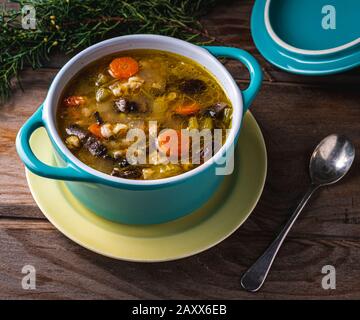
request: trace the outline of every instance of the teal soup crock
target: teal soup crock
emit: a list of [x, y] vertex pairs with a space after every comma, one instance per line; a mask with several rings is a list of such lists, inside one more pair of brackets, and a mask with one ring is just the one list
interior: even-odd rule
[[[260, 88], [262, 80], [262, 74], [261, 69], [255, 59], [245, 51], [236, 48], [211, 46], [205, 47], [200, 47], [175, 38], [156, 35], [129, 35], [115, 38], [101, 42], [84, 50], [71, 59], [59, 72], [52, 83], [45, 100], [38, 110], [27, 121], [19, 131], [16, 141], [16, 145], [19, 156], [25, 165], [31, 172], [47, 178], [64, 180], [71, 193], [85, 206], [99, 216], [116, 222], [128, 224], [157, 224], [177, 219], [192, 212], [204, 204], [216, 190], [223, 179], [225, 175], [217, 175], [216, 169], [220, 162], [234, 155], [232, 151], [238, 139], [243, 116]], [[199, 63], [215, 76], [227, 94], [233, 106], [233, 115], [232, 126], [225, 144], [210, 160], [192, 170], [177, 176], [158, 180], [131, 180], [111, 176], [98, 171], [86, 165], [77, 159], [67, 148], [58, 134], [56, 122], [56, 113], [59, 100], [66, 85], [80, 70], [90, 63], [108, 55], [131, 49], [154, 49], [172, 52], [189, 58]], [[57, 166], [49, 166], [40, 161], [32, 152], [29, 142], [32, 132], [40, 127], [45, 127], [54, 148]], [[239, 60], [248, 68], [251, 80], [248, 88], [241, 92], [236, 83], [224, 66], [215, 57], [225, 57]]]

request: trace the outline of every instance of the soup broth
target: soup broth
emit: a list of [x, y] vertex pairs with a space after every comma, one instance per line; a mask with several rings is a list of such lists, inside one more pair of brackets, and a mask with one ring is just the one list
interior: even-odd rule
[[[176, 54], [154, 50], [132, 50], [103, 58], [85, 67], [68, 84], [59, 103], [57, 115], [58, 130], [65, 144], [78, 159], [87, 165], [101, 172], [122, 178], [148, 180], [165, 178], [183, 173], [196, 167], [206, 161], [206, 146], [202, 143], [199, 152], [200, 164], [191, 161], [174, 163], [158, 158], [153, 159], [148, 141], [136, 150], [136, 155], [143, 153], [147, 163], [139, 163], [129, 160], [128, 152], [135, 140], [128, 139], [130, 129], [140, 129], [145, 133], [145, 137], [149, 138], [150, 120], [159, 134], [155, 140], [158, 151], [162, 151], [165, 156], [169, 156], [169, 151], [176, 150], [179, 154], [179, 159], [184, 147], [182, 130], [208, 130], [213, 133], [215, 129], [223, 129], [223, 143], [226, 137], [226, 129], [231, 128], [232, 106], [222, 87], [210, 73], [194, 61]], [[171, 139], [175, 131], [176, 139]]]

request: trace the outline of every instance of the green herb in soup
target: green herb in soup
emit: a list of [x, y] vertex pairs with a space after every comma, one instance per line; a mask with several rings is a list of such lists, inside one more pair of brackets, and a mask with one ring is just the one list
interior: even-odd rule
[[[85, 164], [99, 171], [121, 178], [147, 180], [164, 178], [181, 174], [198, 166], [212, 156], [214, 151], [202, 142], [197, 151], [189, 147], [191, 139], [186, 142], [183, 134], [184, 130], [191, 132], [205, 130], [213, 133], [215, 129], [223, 129], [222, 144], [226, 139], [226, 129], [231, 128], [232, 106], [224, 91], [214, 77], [201, 66], [189, 59], [175, 54], [154, 50], [132, 50], [101, 59], [87, 66], [72, 79], [65, 91], [58, 107], [57, 122], [61, 137], [74, 155]], [[128, 158], [130, 148], [139, 141], [129, 138], [129, 134], [132, 129], [139, 129], [144, 133], [147, 143], [137, 146], [136, 155], [142, 155], [147, 161], [139, 163]], [[156, 152], [160, 151], [166, 156], [175, 149], [179, 162], [155, 158], [150, 143], [150, 130], [161, 133], [155, 136]], [[199, 162], [190, 161], [194, 152], [198, 153]], [[180, 161], [186, 150], [190, 156], [186, 161]]]

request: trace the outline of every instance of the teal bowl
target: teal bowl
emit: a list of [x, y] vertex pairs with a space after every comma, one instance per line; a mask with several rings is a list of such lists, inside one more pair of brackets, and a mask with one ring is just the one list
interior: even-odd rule
[[337, 73], [356, 67], [360, 65], [360, 33], [359, 22], [360, 0], [285, 0], [256, 0], [252, 13], [251, 24], [251, 31], [256, 46], [262, 55], [270, 62], [280, 68], [290, 72], [308, 75], [319, 75]]
[[[224, 178], [223, 173], [218, 174], [225, 161], [230, 161], [239, 135], [243, 116], [259, 90], [262, 80], [261, 68], [253, 57], [245, 51], [236, 48], [224, 47], [200, 47], [181, 40], [169, 37], [154, 35], [132, 35], [115, 38], [101, 42], [86, 49], [75, 56], [60, 70], [51, 85], [45, 100], [39, 108], [27, 121], [20, 130], [17, 136], [16, 145], [19, 156], [27, 168], [35, 174], [52, 179], [64, 180], [68, 188], [82, 204], [100, 216], [116, 222], [130, 224], [155, 224], [174, 220], [192, 212], [201, 206], [210, 198]], [[225, 143], [222, 147], [211, 159], [195, 169], [177, 176], [158, 180], [132, 180], [113, 177], [93, 169], [80, 161], [69, 151], [59, 136], [55, 119], [59, 99], [67, 83], [85, 66], [101, 57], [131, 49], [156, 49], [176, 53], [189, 58], [199, 63], [215, 76], [224, 89], [233, 105], [233, 114], [232, 127]], [[45, 127], [54, 148], [57, 167], [48, 166], [37, 159], [30, 147], [29, 140], [33, 131], [40, 127]], [[236, 59], [243, 63], [248, 69], [251, 77], [249, 87], [241, 92], [236, 83], [224, 66], [215, 58], [220, 56]]]

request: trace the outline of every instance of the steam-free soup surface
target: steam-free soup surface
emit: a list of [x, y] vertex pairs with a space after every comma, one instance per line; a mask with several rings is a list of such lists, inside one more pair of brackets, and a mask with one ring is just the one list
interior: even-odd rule
[[[57, 115], [58, 129], [63, 140], [74, 155], [85, 164], [99, 171], [118, 177], [133, 179], [159, 179], [180, 174], [190, 170], [199, 165], [188, 161], [184, 163], [168, 163], [162, 160], [156, 161], [153, 154], [149, 154], [149, 143], [137, 151], [146, 155], [147, 163], [130, 162], [126, 153], [134, 141], [127, 138], [129, 129], [140, 128], [148, 137], [149, 121], [156, 121], [157, 131], [166, 133], [168, 129], [175, 129], [179, 139], [175, 148], [181, 157], [181, 130], [224, 129], [231, 127], [232, 109], [229, 99], [215, 78], [201, 66], [193, 61], [181, 56], [161, 51], [149, 50], [133, 50], [106, 57], [86, 67], [71, 80], [66, 89], [60, 102]], [[157, 146], [166, 156], [172, 147], [169, 143], [169, 135], [161, 134], [157, 137]], [[200, 151], [200, 164], [204, 161], [207, 151], [204, 145]], [[153, 160], [149, 163], [150, 156]]]

